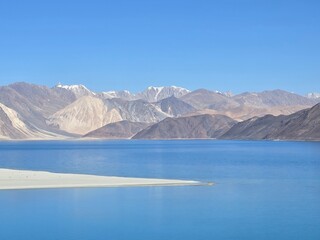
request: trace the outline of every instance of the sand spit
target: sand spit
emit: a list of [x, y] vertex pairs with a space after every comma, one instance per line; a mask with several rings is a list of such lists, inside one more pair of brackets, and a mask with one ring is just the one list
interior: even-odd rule
[[56, 173], [40, 171], [15, 170], [9, 169], [0, 169], [0, 190], [21, 189], [32, 189], [55, 188], [68, 188], [91, 187], [128, 187], [151, 186], [173, 186], [196, 185], [203, 185], [203, 183], [196, 181], [179, 180], [169, 179], [136, 178], [105, 176], [78, 174], [74, 174]]

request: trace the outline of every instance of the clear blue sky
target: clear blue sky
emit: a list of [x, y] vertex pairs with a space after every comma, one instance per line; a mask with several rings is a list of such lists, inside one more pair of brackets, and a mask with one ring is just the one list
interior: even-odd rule
[[179, 85], [190, 89], [205, 88], [224, 91], [230, 90], [236, 93], [244, 91], [256, 91], [279, 88], [303, 94], [312, 91], [320, 91], [320, 1], [270, 0], [222, 0], [218, 1], [212, 0], [126, 0], [93, 0], [87, 1], [75, 0], [33, 1], [0, 0], [0, 85], [23, 81], [51, 86], [60, 81], [65, 84], [83, 83], [93, 90], [127, 89], [136, 92], [150, 85]]

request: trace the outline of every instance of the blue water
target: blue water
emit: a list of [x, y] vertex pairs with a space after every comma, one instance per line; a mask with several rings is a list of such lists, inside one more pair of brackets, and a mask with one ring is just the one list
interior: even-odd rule
[[265, 239], [280, 240], [320, 240], [320, 142], [257, 142], [235, 141], [198, 141], [107, 141], [85, 142], [0, 142], [0, 167], [7, 168], [93, 174], [141, 177], [190, 179], [216, 182], [214, 186], [110, 188], [31, 190], [22, 190], [0, 191], [0, 240], [28, 239], [35, 240], [51, 239], [64, 240], [75, 239], [132, 240], [152, 239], [167, 240], [174, 239], [189, 240], [228, 239], [261, 240]]

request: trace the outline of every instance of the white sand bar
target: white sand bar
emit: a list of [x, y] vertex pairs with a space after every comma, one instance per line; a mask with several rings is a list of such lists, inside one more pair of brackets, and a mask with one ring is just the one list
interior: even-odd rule
[[93, 187], [119, 187], [142, 186], [172, 186], [195, 185], [203, 185], [203, 183], [196, 181], [162, 179], [142, 178], [112, 177], [114, 176], [102, 176], [79, 174], [75, 174], [55, 173], [40, 171], [13, 170], [9, 169], [0, 169], [0, 190], [17, 189], [30, 189], [53, 188]]

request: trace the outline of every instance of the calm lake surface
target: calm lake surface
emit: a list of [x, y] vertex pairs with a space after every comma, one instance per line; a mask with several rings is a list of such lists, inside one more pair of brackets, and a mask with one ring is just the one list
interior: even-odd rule
[[216, 182], [215, 186], [109, 188], [65, 189], [35, 190], [12, 190], [0, 191], [0, 240], [28, 239], [33, 240], [54, 239], [61, 240], [78, 239], [128, 240], [132, 239], [165, 240], [175, 239], [188, 240], [228, 239], [261, 240], [265, 239], [280, 240], [320, 240], [320, 142], [267, 142], [194, 140], [196, 141], [87, 141], [0, 142], [0, 168], [7, 168], [33, 170], [44, 170], [58, 172], [141, 177], [186, 179]]

